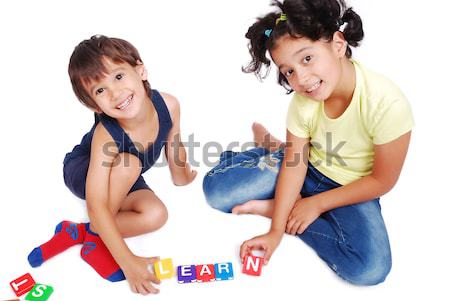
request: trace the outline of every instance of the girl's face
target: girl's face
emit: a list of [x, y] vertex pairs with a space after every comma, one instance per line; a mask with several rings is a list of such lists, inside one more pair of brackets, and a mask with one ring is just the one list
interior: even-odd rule
[[104, 64], [107, 70], [107, 74], [100, 80], [92, 83], [86, 87], [89, 94], [98, 106], [102, 112], [113, 118], [120, 119], [131, 119], [137, 115], [148, 96], [143, 85], [142, 81], [147, 80], [147, 74], [143, 64], [134, 67], [127, 63], [115, 63], [111, 60], [105, 57]]
[[347, 43], [340, 32], [336, 32], [330, 42], [322, 40], [315, 41], [302, 37], [293, 37], [288, 34], [281, 37], [270, 52], [274, 63], [278, 66], [279, 70], [286, 78], [291, 88], [299, 94], [309, 97], [318, 101], [324, 101], [330, 97], [339, 85], [342, 73], [342, 59], [346, 58], [345, 54]]

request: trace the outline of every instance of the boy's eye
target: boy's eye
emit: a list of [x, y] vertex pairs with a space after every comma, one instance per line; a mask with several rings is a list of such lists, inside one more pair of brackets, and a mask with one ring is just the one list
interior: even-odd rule
[[121, 80], [124, 76], [123, 74], [117, 74], [116, 77], [117, 80]]
[[310, 62], [312, 58], [311, 56], [307, 56], [303, 59], [303, 63], [305, 63], [305, 64]]
[[104, 88], [100, 88], [96, 90], [95, 93], [97, 95], [102, 94], [100, 93], [104, 92]]

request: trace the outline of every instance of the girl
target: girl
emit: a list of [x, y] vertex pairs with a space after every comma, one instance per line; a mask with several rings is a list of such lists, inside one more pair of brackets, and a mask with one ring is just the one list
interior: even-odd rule
[[174, 185], [186, 185], [194, 180], [196, 173], [186, 161], [186, 152], [180, 140], [180, 108], [177, 99], [171, 95], [150, 89], [145, 67], [136, 48], [125, 40], [94, 35], [91, 39], [82, 41], [75, 49], [70, 59], [69, 74], [75, 94], [82, 103], [95, 113], [95, 123], [79, 144], [64, 158], [64, 182], [76, 196], [86, 200], [90, 223], [75, 223], [64, 221], [57, 225], [54, 237], [46, 243], [36, 248], [30, 253], [28, 260], [33, 267], [41, 265], [44, 261], [78, 243], [82, 243], [81, 256], [88, 263], [103, 277], [111, 281], [119, 281], [126, 278], [134, 292], [145, 294], [159, 292], [152, 284], [160, 282], [148, 269], [148, 265], [154, 262], [156, 258], [145, 258], [134, 255], [124, 242], [124, 238], [154, 231], [162, 227], [167, 219], [167, 208], [149, 187], [142, 176], [157, 160], [164, 146]]
[[264, 250], [264, 258], [267, 263], [280, 242], [284, 232], [297, 236], [316, 251], [337, 275], [352, 283], [360, 285], [374, 285], [383, 281], [391, 269], [391, 255], [388, 237], [381, 213], [379, 197], [392, 189], [398, 179], [408, 148], [413, 121], [409, 104], [399, 89], [388, 79], [367, 69], [360, 63], [352, 59], [351, 46], [358, 46], [363, 37], [362, 23], [359, 16], [341, 0], [287, 0], [273, 3], [277, 10], [257, 20], [249, 29], [247, 35], [252, 62], [243, 71], [253, 72], [261, 78], [265, 76], [263, 69], [274, 63], [278, 69], [278, 83], [294, 94], [288, 110], [286, 144], [281, 143], [259, 124], [253, 126], [256, 149], [242, 153], [227, 152], [222, 154], [220, 163], [205, 176], [203, 189], [210, 206], [226, 212], [257, 214], [272, 218], [269, 232], [246, 241], [240, 246], [241, 260], [255, 249]]

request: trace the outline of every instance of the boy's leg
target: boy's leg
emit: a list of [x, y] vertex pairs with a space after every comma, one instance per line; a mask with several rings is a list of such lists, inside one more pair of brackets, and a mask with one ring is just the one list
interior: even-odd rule
[[[126, 236], [138, 235], [160, 227], [165, 221], [167, 217], [167, 212], [164, 206], [149, 189], [141, 189], [128, 193], [133, 189], [148, 187], [140, 176], [141, 166], [138, 158], [128, 153], [121, 153], [118, 157], [110, 173], [109, 192], [109, 196], [108, 205], [113, 215], [115, 215], [117, 224], [120, 232]], [[89, 230], [86, 234], [84, 245], [81, 251], [81, 257], [87, 262], [103, 277], [111, 281], [119, 281], [125, 279], [123, 273], [104, 244], [99, 236], [94, 232]], [[151, 210], [153, 210], [152, 214], [160, 213], [163, 217], [157, 220], [145, 221], [149, 216]]]

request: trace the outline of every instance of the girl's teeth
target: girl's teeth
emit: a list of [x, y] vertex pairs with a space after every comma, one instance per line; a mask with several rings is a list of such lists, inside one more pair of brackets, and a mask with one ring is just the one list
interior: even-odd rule
[[312, 86], [312, 87], [307, 90], [308, 93], [310, 93], [317, 89], [320, 85], [321, 83], [320, 79], [319, 81]]

